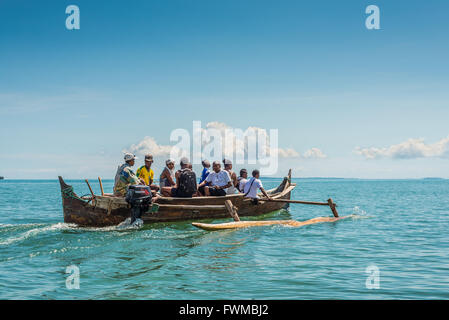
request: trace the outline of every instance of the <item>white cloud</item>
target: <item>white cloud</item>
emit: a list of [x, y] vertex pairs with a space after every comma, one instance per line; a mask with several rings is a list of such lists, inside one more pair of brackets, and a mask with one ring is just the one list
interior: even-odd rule
[[279, 157], [284, 158], [298, 158], [302, 155], [295, 150], [291, 148], [286, 148], [284, 149], [280, 148], [279, 147], [278, 152]]
[[[210, 122], [206, 124], [206, 129], [201, 129], [203, 138], [202, 147], [207, 144], [208, 140], [207, 135], [208, 130], [213, 129], [220, 131], [222, 137], [224, 142], [223, 147], [223, 155], [226, 157], [232, 157], [233, 154], [239, 155], [243, 155], [248, 152], [248, 147], [244, 137], [238, 135], [234, 130], [235, 129], [223, 123], [215, 121], [216, 122]], [[262, 140], [266, 140], [266, 154], [270, 154], [270, 148], [269, 135], [266, 129], [249, 126], [246, 130], [242, 130], [243, 134], [253, 132]], [[300, 157], [300, 154], [292, 148], [273, 148], [271, 149], [275, 152], [277, 151], [279, 157], [283, 158]], [[226, 141], [230, 141], [234, 143], [227, 144]]]
[[154, 156], [169, 156], [172, 149], [172, 146], [168, 145], [159, 145], [153, 137], [148, 137], [148, 136], [143, 139], [143, 140], [136, 144], [131, 145], [128, 149], [122, 151], [125, 152], [131, 152], [131, 153], [143, 155], [144, 154], [150, 153]]
[[449, 136], [433, 144], [426, 144], [422, 138], [416, 139], [411, 138], [401, 143], [382, 148], [370, 147], [372, 148], [363, 148], [357, 147], [354, 151], [355, 153], [363, 156], [367, 159], [375, 159], [387, 157], [388, 158], [404, 159], [427, 158], [436, 157], [445, 158], [449, 156]]
[[322, 159], [327, 157], [320, 149], [316, 148], [312, 148], [308, 150], [304, 153], [304, 158], [311, 159]]
[[[268, 155], [270, 146], [269, 143], [269, 135], [266, 129], [255, 127], [249, 127], [245, 130], [242, 130], [242, 135], [239, 135], [232, 127], [220, 122], [210, 122], [206, 124], [205, 128], [200, 128], [201, 140], [201, 146], [203, 150], [206, 145], [210, 143], [210, 134], [214, 129], [222, 138], [222, 152], [224, 157], [232, 158], [232, 155], [243, 155], [248, 152], [247, 141], [244, 137], [244, 134], [252, 131], [262, 139], [267, 141], [266, 147]], [[150, 153], [154, 156], [170, 156], [173, 147], [175, 146], [158, 144], [156, 140], [152, 137], [147, 136], [141, 141], [128, 147], [122, 152], [130, 152], [141, 155], [148, 153]], [[274, 151], [278, 153], [279, 157], [284, 158], [297, 158], [301, 157], [300, 153], [292, 148], [273, 148]], [[318, 149], [314, 148], [320, 152], [322, 154]]]

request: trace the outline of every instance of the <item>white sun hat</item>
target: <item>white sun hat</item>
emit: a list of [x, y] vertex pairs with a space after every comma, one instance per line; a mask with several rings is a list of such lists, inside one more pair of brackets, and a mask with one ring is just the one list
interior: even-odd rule
[[134, 155], [135, 154], [129, 153], [125, 153], [124, 158], [125, 161], [128, 161], [137, 159], [139, 158]]

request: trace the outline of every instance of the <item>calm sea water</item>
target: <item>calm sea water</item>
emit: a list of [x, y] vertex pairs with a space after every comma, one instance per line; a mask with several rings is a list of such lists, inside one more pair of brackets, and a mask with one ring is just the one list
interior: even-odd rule
[[[217, 232], [207, 232], [192, 227], [189, 222], [149, 225], [137, 230], [120, 231], [113, 228], [90, 229], [64, 224], [58, 181], [0, 181], [0, 299], [264, 299], [449, 299], [449, 180], [350, 180], [298, 179], [292, 198], [322, 201], [331, 196], [339, 206], [340, 215], [355, 215], [351, 218], [333, 223], [325, 223], [296, 228], [280, 226], [272, 226]], [[289, 219], [304, 220], [315, 217], [332, 215], [327, 207], [292, 205], [289, 211], [284, 210], [266, 215], [263, 219]], [[80, 289], [67, 290], [66, 285], [66, 268], [71, 265], [79, 266], [80, 273]], [[379, 270], [379, 289], [367, 289], [367, 267], [375, 265]], [[83, 181], [70, 181], [78, 194], [87, 194], [88, 190]], [[265, 187], [275, 187], [282, 179], [265, 179]], [[106, 190], [112, 189], [112, 181], [104, 181]], [[91, 181], [97, 193], [99, 186]]]

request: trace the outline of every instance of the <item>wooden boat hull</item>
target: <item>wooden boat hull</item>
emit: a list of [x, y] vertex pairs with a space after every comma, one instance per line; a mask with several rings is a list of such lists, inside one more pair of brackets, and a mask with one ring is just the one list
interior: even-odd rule
[[[237, 207], [239, 216], [256, 216], [279, 210], [288, 206], [284, 203], [280, 202], [262, 202], [256, 205], [253, 204], [250, 199], [244, 198], [242, 193], [223, 197], [205, 197], [183, 198], [162, 197], [158, 199], [151, 209], [142, 215], [142, 220], [146, 223], [180, 221], [221, 218], [231, 218], [224, 204], [225, 200], [229, 200]], [[100, 227], [116, 225], [122, 222], [131, 215], [131, 208], [122, 197], [114, 197], [110, 195], [100, 196], [96, 196], [90, 200], [83, 199], [76, 195], [72, 186], [66, 184], [61, 176], [59, 178], [61, 188], [64, 217], [64, 222], [76, 224], [80, 226], [95, 227]], [[268, 191], [271, 197], [278, 199], [290, 199], [291, 192], [297, 184], [291, 183], [291, 175], [289, 174], [277, 188]]]

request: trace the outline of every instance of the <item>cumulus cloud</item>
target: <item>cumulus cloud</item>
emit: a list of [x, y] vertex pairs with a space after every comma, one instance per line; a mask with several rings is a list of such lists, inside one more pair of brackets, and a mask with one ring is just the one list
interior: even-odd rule
[[[224, 157], [242, 156], [247, 155], [251, 151], [249, 145], [255, 144], [256, 140], [252, 140], [251, 136], [256, 137], [257, 141], [265, 141], [265, 154], [270, 155], [270, 137], [266, 129], [255, 127], [249, 127], [245, 130], [237, 130], [226, 124], [221, 122], [214, 121], [206, 124], [205, 128], [199, 127], [194, 130], [193, 135], [197, 134], [201, 139], [201, 148], [204, 152], [208, 144], [209, 146], [217, 136], [221, 137], [222, 145], [222, 153]], [[130, 152], [142, 155], [150, 152], [154, 156], [169, 156], [174, 153], [178, 154], [182, 153], [182, 148], [177, 148], [176, 146], [159, 144], [153, 137], [145, 137], [143, 140], [127, 148], [122, 152]], [[277, 152], [278, 156], [282, 158], [300, 158], [301, 154], [292, 148], [282, 148], [271, 146], [271, 151]], [[306, 152], [304, 158], [321, 158], [325, 157], [321, 151], [317, 148], [313, 148]], [[205, 156], [203, 153], [201, 156]]]
[[363, 148], [357, 147], [354, 151], [355, 153], [363, 156], [367, 159], [389, 158], [402, 159], [428, 158], [435, 157], [445, 158], [449, 157], [449, 136], [438, 141], [432, 144], [426, 144], [423, 138], [415, 139], [411, 138], [401, 143], [382, 148], [370, 147], [372, 148]]
[[[252, 146], [256, 146], [256, 142], [264, 141], [264, 144], [259, 144], [258, 147], [262, 147], [266, 155], [269, 156], [271, 152], [275, 152], [281, 158], [295, 158], [318, 159], [326, 158], [326, 156], [319, 148], [313, 148], [307, 151], [302, 155], [293, 148], [280, 148], [275, 145], [270, 145], [270, 138], [272, 138], [266, 129], [255, 127], [249, 127], [245, 130], [238, 130], [224, 123], [215, 121], [207, 123], [204, 128], [200, 126], [193, 128], [193, 136], [200, 137], [202, 154], [200, 156], [201, 158], [208, 157], [207, 153], [212, 145], [215, 139], [219, 138], [221, 142], [222, 156], [231, 159], [235, 156], [245, 157], [252, 152], [256, 152]], [[154, 156], [162, 156], [167, 157], [174, 154], [181, 154], [184, 147], [158, 144], [156, 140], [152, 137], [147, 136], [141, 141], [122, 151], [143, 155], [150, 152]], [[189, 143], [188, 148], [192, 148], [191, 147], [189, 138]]]
[[316, 148], [312, 148], [308, 150], [304, 153], [304, 158], [311, 159], [322, 159], [327, 157], [320, 149]]
[[282, 148], [278, 148], [277, 152], [278, 152], [279, 157], [284, 158], [298, 158], [302, 155], [295, 150], [291, 148], [287, 148], [283, 149]]
[[172, 146], [168, 145], [162, 145], [158, 144], [154, 138], [146, 136], [143, 140], [136, 144], [132, 144], [128, 149], [123, 150], [123, 152], [130, 152], [136, 154], [145, 154], [150, 153], [154, 156], [169, 156], [172, 149]]
[[232, 157], [233, 154], [242, 156], [251, 151], [249, 145], [256, 142], [256, 140], [252, 140], [251, 135], [257, 138], [258, 141], [265, 141], [265, 154], [269, 155], [270, 151], [277, 152], [279, 157], [284, 158], [300, 157], [300, 154], [292, 148], [281, 148], [270, 145], [270, 136], [266, 129], [251, 126], [244, 130], [239, 131], [224, 123], [215, 121], [207, 123], [205, 129], [201, 129], [202, 143], [202, 147], [203, 147], [210, 142], [210, 133], [214, 130], [218, 131], [223, 139], [222, 153], [226, 157]]

